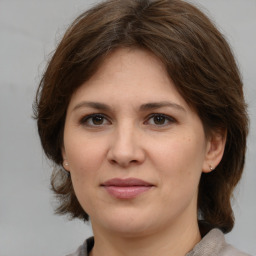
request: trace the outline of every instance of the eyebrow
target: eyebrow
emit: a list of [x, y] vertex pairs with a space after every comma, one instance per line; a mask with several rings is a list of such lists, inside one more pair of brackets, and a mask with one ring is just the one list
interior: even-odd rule
[[110, 109], [111, 108], [107, 105], [103, 103], [95, 102], [90, 102], [84, 101], [76, 105], [73, 109], [73, 111], [80, 108], [84, 107], [88, 107], [100, 110], [109, 111]]
[[[169, 107], [182, 111], [186, 112], [185, 108], [184, 108], [180, 105], [172, 102], [166, 101], [162, 101], [164, 102], [152, 102], [144, 104], [141, 105], [139, 109], [141, 111], [145, 111], [158, 109], [164, 107]], [[93, 108], [99, 110], [106, 111], [110, 111], [111, 109], [112, 108], [108, 105], [103, 103], [96, 102], [84, 101], [75, 106], [73, 109], [73, 111], [80, 108], [85, 107]]]
[[140, 106], [140, 110], [142, 111], [158, 109], [164, 107], [169, 107], [186, 112], [185, 108], [178, 104], [172, 102], [166, 101], [162, 101], [164, 102], [157, 102], [147, 103]]

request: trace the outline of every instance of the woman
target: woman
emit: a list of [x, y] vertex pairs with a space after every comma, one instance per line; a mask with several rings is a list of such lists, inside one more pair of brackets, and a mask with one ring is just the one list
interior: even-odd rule
[[52, 176], [52, 188], [61, 203], [55, 212], [91, 221], [94, 237], [87, 240], [74, 255], [163, 255], [245, 255], [226, 243], [223, 234], [232, 231], [234, 219], [230, 201], [233, 190], [241, 177], [244, 165], [248, 121], [243, 94], [243, 87], [233, 55], [225, 39], [204, 14], [188, 3], [178, 0], [110, 0], [97, 5], [77, 18], [67, 31], [52, 57], [41, 81], [34, 106], [42, 145], [47, 156], [55, 162], [56, 168]]

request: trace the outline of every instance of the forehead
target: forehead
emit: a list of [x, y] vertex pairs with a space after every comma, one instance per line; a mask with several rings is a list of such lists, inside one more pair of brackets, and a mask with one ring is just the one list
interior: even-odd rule
[[87, 81], [83, 83], [73, 96], [72, 99], [81, 100], [84, 98], [90, 98], [93, 100], [108, 101], [110, 102], [114, 100], [131, 100], [140, 102], [145, 101], [153, 102], [157, 100], [162, 101], [170, 100], [175, 101], [178, 103], [186, 104], [184, 100], [178, 92], [174, 84], [167, 73], [164, 65], [159, 58], [148, 51], [139, 49], [121, 48], [110, 53], [104, 60], [93, 76]]
[[93, 76], [91, 80], [99, 79], [102, 77], [108, 77], [108, 79], [114, 78], [115, 79], [120, 79], [126, 75], [130, 72], [138, 78], [143, 78], [145, 79], [150, 76], [162, 80], [170, 80], [165, 67], [161, 60], [152, 53], [144, 49], [134, 48], [118, 48], [113, 51], [106, 56], [97, 70]]

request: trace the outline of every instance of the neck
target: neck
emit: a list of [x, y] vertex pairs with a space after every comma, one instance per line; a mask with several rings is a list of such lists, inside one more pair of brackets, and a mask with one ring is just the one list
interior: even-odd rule
[[196, 220], [195, 222], [191, 223], [182, 224], [182, 229], [180, 223], [176, 224], [177, 228], [173, 227], [162, 230], [159, 233], [155, 232], [151, 234], [145, 234], [141, 235], [131, 236], [116, 234], [94, 230], [95, 244], [92, 252], [89, 256], [98, 256], [102, 255], [107, 256], [149, 256], [153, 255], [170, 256], [183, 256], [187, 254], [201, 239], [199, 228]]

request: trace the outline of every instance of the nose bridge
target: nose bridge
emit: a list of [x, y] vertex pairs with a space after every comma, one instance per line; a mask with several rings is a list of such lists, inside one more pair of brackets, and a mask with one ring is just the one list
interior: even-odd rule
[[123, 166], [127, 166], [131, 163], [139, 163], [143, 161], [144, 157], [143, 149], [141, 146], [139, 139], [139, 129], [131, 120], [127, 120], [122, 122], [121, 122], [116, 128], [113, 134], [113, 136], [111, 146], [109, 150], [109, 159], [112, 163], [116, 163]]

